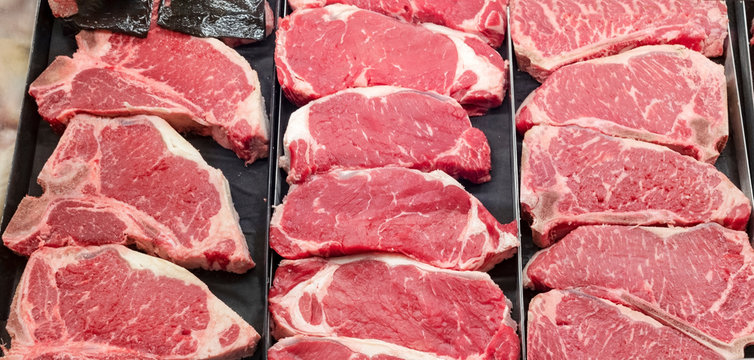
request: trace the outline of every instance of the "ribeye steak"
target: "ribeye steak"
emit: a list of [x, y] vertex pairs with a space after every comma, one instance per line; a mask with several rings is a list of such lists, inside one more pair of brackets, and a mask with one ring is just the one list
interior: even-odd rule
[[154, 27], [145, 39], [103, 31], [82, 31], [75, 37], [79, 48], [73, 57], [59, 56], [30, 86], [30, 94], [36, 98], [40, 114], [56, 128], [62, 129], [75, 113], [87, 113], [106, 116], [121, 116], [137, 114], [148, 114], [161, 116], [180, 131], [189, 131], [213, 137], [219, 144], [234, 151], [239, 157], [248, 163], [268, 155], [267, 117], [257, 75], [246, 60], [232, 49], [215, 39], [198, 38]]
[[400, 346], [376, 340], [368, 340], [340, 337], [317, 337], [295, 336], [282, 339], [269, 349], [268, 360], [311, 360], [334, 359], [365, 360], [443, 360], [428, 353], [423, 353]]
[[584, 287], [598, 287], [609, 290], [602, 295], [638, 308], [650, 315], [670, 324], [677, 324], [680, 331], [690, 331], [691, 335], [701, 332], [699, 339], [724, 344], [726, 350], [740, 358], [744, 355], [744, 346], [754, 341], [754, 304], [750, 301], [754, 287], [754, 251], [745, 232], [729, 230], [713, 222], [689, 228], [663, 228], [616, 226], [587, 226], [579, 227], [553, 246], [540, 252], [531, 259], [525, 270], [525, 286], [537, 289], [562, 289]]
[[678, 331], [630, 308], [575, 291], [552, 290], [546, 293], [535, 296], [530, 303], [528, 312], [527, 355], [529, 360], [552, 360], [569, 359], [592, 360], [631, 359], [642, 360], [675, 359], [704, 360], [725, 359], [722, 355]]
[[42, 246], [93, 245], [112, 243], [126, 244], [133, 243], [148, 252], [190, 268], [198, 267], [242, 273], [254, 266], [232, 202], [227, 181], [220, 171], [207, 165], [198, 152], [161, 118], [143, 115], [125, 118], [101, 118], [88, 115], [76, 115], [71, 120], [56, 149], [43, 168], [37, 180], [46, 192], [39, 198], [27, 196], [22, 201], [3, 235], [4, 244], [17, 253], [28, 255]]
[[299, 10], [283, 19], [277, 33], [275, 56], [278, 78], [287, 97], [299, 106], [346, 88], [382, 85], [393, 85], [425, 91], [432, 91], [455, 98], [471, 115], [480, 115], [501, 104], [508, 79], [508, 62], [478, 37], [433, 24], [414, 25], [373, 12], [346, 5], [335, 4], [320, 8]]
[[377, 12], [410, 22], [419, 23], [433, 23], [480, 36], [493, 47], [500, 47], [505, 37], [507, 0], [413, 0], [390, 1], [386, 0], [290, 0], [289, 3], [293, 9], [320, 7], [332, 4], [346, 4]]
[[236, 313], [212, 294], [205, 284], [188, 271], [166, 261], [136, 252], [119, 245], [106, 245], [97, 247], [82, 247], [46, 248], [36, 251], [31, 257], [22, 276], [12, 303], [7, 329], [11, 337], [11, 348], [5, 360], [35, 359], [235, 359], [252, 355], [260, 335]]
[[714, 163], [725, 144], [728, 136], [728, 122], [726, 80], [723, 66], [716, 64], [699, 53], [678, 45], [659, 45], [642, 47], [613, 56], [591, 60], [566, 66], [553, 73], [537, 90], [530, 94], [519, 109], [516, 118], [517, 129], [522, 133], [536, 125], [574, 125], [600, 131], [604, 134], [641, 140], [666, 146], [702, 161]]
[[591, 130], [574, 127], [554, 127], [542, 125], [536, 126], [527, 132], [523, 141], [521, 173], [521, 207], [533, 219], [532, 230], [535, 243], [542, 247], [548, 246], [571, 230], [581, 225], [600, 224], [689, 226], [705, 222], [717, 222], [732, 229], [743, 230], [747, 225], [751, 210], [750, 201], [726, 176], [711, 165], [680, 154], [665, 147], [639, 141], [608, 136]]
[[280, 160], [288, 174], [288, 183], [300, 183], [313, 173], [325, 172], [335, 169], [358, 169], [382, 167], [392, 165], [418, 169], [423, 171], [442, 170], [454, 177], [462, 177], [476, 183], [489, 181], [491, 165], [489, 145], [483, 131], [472, 127], [467, 114], [459, 104], [451, 98], [427, 92], [388, 86], [348, 89], [312, 102], [291, 114], [284, 138], [285, 157]]
[[637, 0], [629, 2], [621, 0], [511, 0], [510, 29], [519, 67], [541, 81], [562, 66], [583, 60], [616, 54], [624, 50], [644, 45], [675, 44], [683, 45], [708, 57], [722, 56], [724, 42], [727, 36], [727, 8], [724, 1], [716, 0]]
[[443, 357], [461, 360], [481, 359], [519, 359], [519, 345], [515, 322], [510, 317], [511, 304], [487, 274], [482, 272], [445, 270], [419, 263], [397, 255], [365, 255], [329, 259], [315, 258], [282, 261], [276, 272], [273, 287], [269, 290], [270, 308], [274, 322], [273, 335], [278, 339], [293, 335], [340, 336], [379, 340]]
[[376, 251], [399, 253], [438, 267], [461, 270], [488, 270], [500, 261], [513, 255], [518, 248], [517, 229], [515, 221], [502, 226], [477, 199], [464, 190], [460, 184], [442, 172], [436, 171], [428, 174], [401, 168], [381, 168], [372, 170], [338, 171], [312, 177], [308, 182], [292, 187], [281, 205], [276, 207], [270, 226], [270, 246], [285, 258], [298, 259], [314, 255], [327, 257]]

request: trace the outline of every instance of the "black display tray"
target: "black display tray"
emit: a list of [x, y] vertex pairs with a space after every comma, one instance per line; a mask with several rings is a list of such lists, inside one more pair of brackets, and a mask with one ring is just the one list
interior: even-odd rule
[[[240, 218], [240, 224], [257, 267], [241, 275], [218, 271], [192, 270], [215, 295], [234, 310], [263, 336], [267, 333], [267, 303], [268, 255], [267, 232], [270, 215], [269, 197], [273, 185], [269, 176], [273, 162], [268, 159], [258, 160], [247, 167], [231, 150], [223, 148], [208, 137], [188, 135], [187, 139], [201, 154], [210, 166], [220, 169], [228, 180], [234, 204]], [[42, 167], [54, 150], [60, 137], [38, 114], [35, 100], [27, 94], [24, 99], [20, 121], [6, 206], [3, 213], [2, 226], [4, 230], [22, 198], [27, 195], [41, 196], [41, 187], [36, 184], [36, 179]], [[27, 84], [33, 81], [57, 55], [72, 55], [76, 47], [73, 32], [52, 15], [46, 0], [42, 0], [39, 5], [32, 46]], [[271, 139], [275, 138], [274, 116], [277, 105], [277, 82], [273, 65], [274, 35], [262, 42], [243, 46], [236, 49], [258, 73], [267, 113], [270, 120]], [[27, 259], [14, 254], [4, 246], [0, 246], [0, 334], [5, 347], [10, 343], [5, 327], [13, 294]], [[267, 358], [261, 341], [258, 350], [250, 359], [262, 359]], [[272, 1], [273, 9], [278, 9], [277, 2]]]
[[[715, 164], [716, 168], [723, 173], [739, 188], [743, 191], [750, 201], [752, 200], [752, 175], [750, 171], [749, 155], [752, 148], [751, 138], [745, 135], [752, 124], [751, 117], [745, 118], [742, 110], [741, 73], [742, 68], [751, 66], [748, 59], [740, 65], [739, 54], [736, 32], [736, 5], [734, 0], [727, 0], [730, 21], [729, 30], [729, 37], [726, 41], [724, 56], [712, 60], [718, 63], [724, 65], [727, 83], [729, 122], [730, 133], [728, 143]], [[541, 84], [533, 79], [529, 74], [522, 71], [515, 71], [513, 85], [516, 106], [516, 110], [528, 95]], [[539, 249], [532, 241], [531, 230], [527, 222], [523, 222], [520, 227], [522, 244], [520, 250], [524, 266]], [[529, 302], [538, 292], [522, 289], [524, 308], [528, 311]], [[521, 156], [522, 134], [516, 134], [518, 160]], [[748, 347], [745, 353], [747, 357], [754, 356], [754, 347]], [[526, 333], [526, 312], [521, 317], [525, 320], [521, 325], [522, 333]], [[752, 239], [752, 227], [754, 221], [750, 220], [748, 226], [749, 239]]]

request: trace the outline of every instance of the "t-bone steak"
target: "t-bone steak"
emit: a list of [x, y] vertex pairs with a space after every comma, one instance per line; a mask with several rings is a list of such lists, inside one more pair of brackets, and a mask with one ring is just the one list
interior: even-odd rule
[[750, 301], [754, 290], [754, 251], [745, 232], [729, 230], [713, 222], [689, 228], [663, 228], [616, 226], [587, 226], [579, 227], [553, 246], [536, 254], [525, 268], [525, 286], [534, 289], [563, 289], [594, 286], [609, 290], [606, 295], [639, 309], [670, 324], [676, 324], [681, 331], [700, 332], [712, 342], [719, 342], [731, 353], [743, 358], [744, 345], [754, 342], [754, 304]]
[[239, 157], [249, 163], [268, 155], [267, 117], [257, 75], [246, 60], [233, 50], [216, 39], [198, 38], [154, 27], [145, 39], [103, 31], [82, 31], [76, 36], [78, 50], [72, 57], [60, 56], [30, 85], [30, 94], [35, 97], [41, 115], [55, 128], [61, 130], [75, 113], [87, 113], [105, 116], [123, 116], [137, 114], [160, 115], [178, 130], [192, 132], [213, 137], [219, 144], [234, 151]]
[[280, 161], [288, 173], [288, 183], [299, 183], [314, 173], [325, 172], [335, 169], [354, 169], [373, 168], [393, 165], [417, 169], [424, 171], [442, 170], [454, 177], [462, 177], [476, 183], [489, 181], [491, 165], [489, 145], [483, 131], [473, 128], [465, 110], [453, 99], [432, 93], [387, 86], [347, 89], [312, 102], [296, 111], [291, 115], [284, 138], [285, 157]]
[[554, 290], [534, 297], [529, 305], [527, 333], [527, 354], [529, 360], [545, 360], [578, 359], [588, 360], [633, 359], [639, 360], [676, 359], [701, 360], [726, 359], [723, 355], [705, 346], [680, 332], [630, 308], [575, 291], [566, 291]]
[[346, 4], [377, 12], [409, 22], [420, 23], [433, 23], [464, 32], [480, 36], [489, 44], [494, 47], [500, 47], [505, 37], [507, 0], [445, 0], [441, 1], [433, 0], [404, 0], [400, 1], [378, 0], [288, 0], [293, 9], [320, 7], [332, 4]]
[[485, 272], [444, 270], [410, 260], [402, 256], [382, 254], [345, 257], [329, 259], [315, 258], [282, 261], [276, 272], [274, 282], [269, 294], [270, 310], [274, 321], [272, 333], [276, 339], [297, 335], [320, 336], [338, 336], [378, 340], [443, 357], [461, 360], [504, 359], [518, 359], [520, 346], [515, 323], [510, 316], [511, 305], [502, 292]]
[[677, 45], [660, 45], [642, 47], [614, 56], [587, 61], [566, 66], [553, 73], [537, 90], [530, 94], [519, 109], [516, 118], [517, 129], [522, 133], [536, 125], [574, 125], [600, 131], [604, 134], [641, 140], [666, 146], [672, 149], [706, 162], [714, 163], [725, 144], [728, 136], [728, 122], [726, 80], [723, 66], [716, 64], [699, 53]]
[[107, 245], [96, 247], [82, 247], [46, 248], [36, 251], [28, 261], [12, 302], [7, 328], [11, 338], [11, 348], [5, 360], [35, 359], [239, 359], [252, 354], [261, 336], [236, 313], [212, 294], [205, 284], [188, 271], [169, 262], [134, 251], [120, 245]]
[[515, 254], [518, 245], [516, 221], [503, 226], [487, 211], [480, 201], [464, 190], [459, 183], [440, 171], [426, 173], [400, 168], [381, 168], [372, 170], [338, 171], [312, 177], [306, 183], [291, 187], [282, 204], [276, 207], [270, 225], [270, 246], [284, 258], [297, 259], [313, 256], [336, 256], [376, 251], [398, 253], [438, 267], [460, 270], [488, 270], [502, 260]]
[[717, 222], [732, 229], [743, 230], [748, 222], [751, 210], [750, 201], [726, 176], [711, 165], [680, 154], [665, 147], [639, 141], [608, 136], [591, 130], [574, 127], [536, 126], [526, 133], [523, 143], [521, 173], [521, 207], [533, 221], [531, 226], [535, 243], [541, 247], [548, 246], [571, 230], [581, 225], [600, 224], [688, 226], [706, 222]]
[[716, 0], [637, 0], [629, 2], [621, 0], [511, 0], [510, 29], [519, 67], [541, 82], [554, 71], [562, 66], [583, 60], [616, 54], [624, 50], [644, 45], [674, 44], [683, 45], [708, 57], [722, 56], [724, 42], [727, 36], [727, 8], [724, 1]]
[[299, 106], [346, 88], [390, 85], [435, 92], [455, 98], [472, 115], [480, 115], [501, 104], [508, 80], [508, 62], [478, 37], [433, 24], [413, 25], [381, 14], [347, 5], [336, 4], [320, 8], [299, 10], [283, 19], [276, 34], [275, 56], [278, 78], [287, 97]]
[[143, 115], [125, 118], [101, 118], [88, 115], [76, 115], [71, 121], [56, 149], [40, 173], [38, 181], [45, 191], [41, 198], [25, 196], [2, 237], [5, 245], [19, 254], [29, 255], [42, 246], [95, 245], [111, 243], [128, 244], [133, 243], [148, 252], [189, 268], [198, 267], [242, 273], [254, 266], [231, 199], [228, 183], [221, 171], [207, 165], [198, 152], [161, 118]]
[[269, 349], [268, 360], [311, 360], [334, 359], [369, 360], [443, 360], [438, 357], [399, 346], [376, 340], [367, 340], [339, 337], [317, 337], [295, 336], [282, 339]]

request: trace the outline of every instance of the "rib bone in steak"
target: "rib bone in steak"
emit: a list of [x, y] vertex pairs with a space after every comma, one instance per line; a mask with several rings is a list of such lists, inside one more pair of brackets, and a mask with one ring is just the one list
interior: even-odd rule
[[275, 57], [279, 81], [288, 98], [299, 106], [310, 101], [336, 92], [345, 88], [390, 85], [435, 92], [455, 98], [471, 115], [482, 115], [489, 109], [500, 105], [507, 85], [508, 63], [493, 49], [477, 37], [433, 24], [413, 25], [373, 12], [346, 5], [335, 4], [320, 8], [299, 10], [283, 19], [276, 35]]
[[614, 56], [592, 60], [563, 67], [554, 73], [535, 91], [527, 98], [519, 109], [516, 121], [518, 130], [523, 133], [533, 126], [542, 124], [557, 125], [575, 125], [596, 130], [608, 135], [631, 138], [659, 144], [706, 162], [714, 163], [728, 138], [726, 81], [723, 66], [716, 64], [697, 52], [688, 49], [682, 46], [660, 45], [642, 47]]
[[678, 325], [681, 331], [701, 332], [708, 342], [724, 344], [728, 352], [743, 358], [744, 345], [754, 342], [754, 304], [750, 301], [754, 290], [754, 251], [745, 232], [729, 230], [713, 222], [689, 228], [662, 228], [615, 226], [589, 226], [579, 227], [553, 246], [536, 254], [525, 268], [525, 286], [537, 289], [562, 289], [593, 286], [604, 288], [618, 301], [640, 308], [650, 315]]
[[510, 303], [486, 273], [471, 271], [455, 271], [439, 269], [395, 255], [364, 255], [329, 259], [315, 258], [282, 261], [276, 272], [273, 286], [269, 292], [270, 308], [274, 321], [273, 334], [277, 339], [294, 335], [339, 336], [379, 340], [437, 356], [461, 360], [481, 359], [519, 359], [519, 342], [516, 333], [516, 323], [510, 318]]
[[505, 37], [507, 0], [404, 0], [400, 1], [370, 0], [290, 0], [289, 3], [293, 9], [321, 7], [332, 4], [346, 4], [377, 12], [410, 22], [419, 23], [433, 23], [480, 36], [493, 47], [499, 47]]
[[340, 337], [317, 337], [295, 336], [282, 339], [269, 349], [268, 356], [269, 360], [289, 360], [293, 359], [300, 360], [344, 359], [361, 360], [441, 360], [441, 358], [428, 354], [376, 340], [368, 340]]
[[325, 172], [335, 169], [353, 169], [374, 168], [392, 165], [418, 169], [423, 171], [442, 170], [455, 177], [462, 177], [477, 183], [490, 181], [490, 147], [483, 132], [472, 127], [467, 114], [455, 100], [432, 93], [387, 86], [347, 89], [315, 101], [299, 109], [291, 115], [284, 138], [285, 157], [280, 160], [288, 172], [288, 183], [299, 183], [314, 173]]
[[236, 313], [214, 296], [202, 282], [188, 271], [166, 261], [136, 252], [119, 245], [108, 245], [97, 247], [82, 247], [46, 248], [36, 251], [31, 257], [22, 276], [11, 306], [7, 329], [11, 337], [11, 350], [6, 356], [7, 360], [37, 359], [233, 359], [251, 355], [260, 337], [258, 333]]
[[232, 150], [248, 163], [268, 155], [267, 119], [257, 75], [245, 59], [233, 50], [215, 39], [199, 38], [153, 27], [145, 39], [102, 31], [82, 31], [76, 37], [79, 49], [72, 58], [60, 56], [31, 84], [29, 93], [37, 99], [40, 114], [56, 128], [62, 129], [75, 113], [88, 113], [106, 116], [121, 116], [137, 114], [148, 114], [161, 116], [180, 131], [189, 131], [211, 136], [221, 145]]
[[682, 333], [630, 308], [575, 291], [566, 291], [554, 290], [534, 297], [529, 305], [527, 335], [527, 354], [529, 360], [540, 360], [579, 359], [587, 360], [632, 359], [642, 360], [673, 359], [692, 359], [703, 360], [724, 359], [723, 355], [703, 345]]
[[683, 45], [710, 57], [722, 56], [724, 41], [727, 36], [727, 9], [723, 0], [636, 0], [628, 2], [621, 0], [511, 0], [510, 30], [519, 66], [541, 82], [559, 67], [578, 61], [615, 54], [624, 50], [644, 45], [675, 44]]
[[270, 246], [285, 258], [297, 259], [312, 256], [335, 256], [375, 251], [400, 253], [420, 261], [440, 267], [461, 270], [488, 270], [500, 261], [513, 255], [518, 247], [516, 222], [502, 226], [478, 200], [464, 190], [460, 184], [442, 172], [422, 173], [418, 171], [399, 168], [382, 168], [370, 170], [350, 171], [337, 171], [313, 177], [307, 182], [291, 188], [282, 205], [276, 207], [270, 226]]
[[521, 208], [533, 219], [532, 230], [535, 243], [542, 247], [548, 246], [571, 230], [581, 225], [593, 224], [660, 225], [688, 226], [706, 222], [717, 222], [732, 229], [743, 230], [748, 222], [751, 206], [745, 195], [722, 173], [709, 164], [700, 162], [664, 147], [639, 141], [608, 136], [586, 129], [569, 127], [534, 126], [524, 137], [522, 154], [521, 195]]
[[207, 165], [197, 151], [162, 119], [152, 116], [138, 116], [126, 118], [100, 118], [88, 115], [77, 115], [72, 119], [58, 146], [40, 173], [38, 181], [46, 191], [40, 198], [27, 196], [22, 201], [3, 235], [4, 244], [17, 253], [28, 255], [42, 246], [95, 245], [107, 243], [128, 244], [132, 242], [146, 251], [189, 268], [219, 269], [241, 273], [254, 266], [234, 210], [227, 181], [220, 171]]

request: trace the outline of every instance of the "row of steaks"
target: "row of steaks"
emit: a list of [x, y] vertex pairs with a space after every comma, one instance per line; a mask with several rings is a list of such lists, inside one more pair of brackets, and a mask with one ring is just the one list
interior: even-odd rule
[[[530, 219], [534, 244], [547, 248], [535, 254], [524, 269], [524, 287], [541, 292], [532, 299], [528, 307], [527, 348], [529, 359], [603, 359], [607, 358], [668, 359], [742, 359], [745, 346], [754, 340], [754, 307], [750, 306], [754, 253], [745, 230], [751, 213], [750, 199], [713, 166], [729, 137], [725, 70], [704, 56], [720, 56], [724, 38], [709, 32], [701, 40], [703, 48], [664, 45], [641, 47], [612, 56], [561, 66], [551, 62], [552, 69], [542, 66], [532, 74], [545, 82], [525, 100], [517, 112], [516, 126], [524, 134], [521, 159], [521, 208]], [[681, 15], [690, 27], [717, 22], [718, 10], [689, 11]], [[579, 16], [610, 15], [597, 5]], [[707, 6], [719, 6], [725, 15], [723, 3], [708, 2]], [[665, 1], [658, 5], [672, 8], [675, 2]]]

